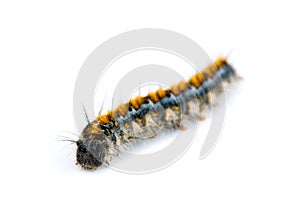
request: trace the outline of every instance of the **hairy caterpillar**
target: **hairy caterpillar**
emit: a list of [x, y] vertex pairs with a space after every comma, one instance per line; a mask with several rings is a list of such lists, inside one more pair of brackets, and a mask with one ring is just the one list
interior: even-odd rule
[[76, 157], [78, 165], [87, 170], [95, 169], [103, 165], [108, 165], [112, 158], [118, 155], [122, 149], [141, 140], [155, 137], [159, 129], [178, 129], [182, 127], [182, 118], [187, 115], [192, 116], [196, 118], [200, 118], [202, 109], [210, 103], [210, 91], [220, 91], [222, 82], [229, 82], [236, 76], [235, 71], [225, 58], [220, 57], [212, 64], [206, 67], [202, 72], [198, 72], [187, 81], [182, 81], [166, 90], [161, 88], [154, 92], [150, 92], [146, 97], [138, 96], [127, 103], [119, 105], [115, 110], [110, 111], [104, 115], [100, 115], [93, 121], [89, 123], [83, 130], [79, 138], [76, 142], [77, 146], [77, 150]]

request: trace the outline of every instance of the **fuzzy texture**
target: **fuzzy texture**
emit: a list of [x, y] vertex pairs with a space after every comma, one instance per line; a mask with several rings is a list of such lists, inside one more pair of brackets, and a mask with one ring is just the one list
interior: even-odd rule
[[116, 109], [107, 113], [108, 114], [98, 116], [94, 121], [88, 124], [82, 132], [77, 144], [77, 164], [86, 169], [95, 169], [102, 165], [108, 165], [110, 161], [113, 157], [118, 155], [120, 151], [126, 147], [142, 140], [155, 137], [162, 129], [178, 129], [183, 128], [182, 123], [182, 119], [186, 116], [194, 118], [203, 119], [202, 113], [205, 107], [210, 104], [210, 96], [211, 92], [217, 93], [222, 91], [222, 82], [230, 82], [235, 76], [235, 71], [227, 62], [225, 58], [219, 58], [212, 64], [192, 77], [187, 82], [182, 81], [166, 90], [160, 89], [155, 92], [150, 93], [144, 97], [139, 96], [131, 100], [127, 103], [119, 105]]

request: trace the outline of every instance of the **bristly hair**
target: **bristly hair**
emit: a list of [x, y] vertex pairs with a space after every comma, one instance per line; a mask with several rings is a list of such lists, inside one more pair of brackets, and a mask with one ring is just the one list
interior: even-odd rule
[[69, 137], [65, 136], [58, 136], [61, 138], [57, 138], [57, 141], [61, 141], [66, 142], [76, 143], [76, 140], [73, 139]]
[[90, 121], [88, 117], [86, 109], [83, 103], [82, 104], [83, 109], [85, 116], [85, 118], [88, 124], [90, 124]]

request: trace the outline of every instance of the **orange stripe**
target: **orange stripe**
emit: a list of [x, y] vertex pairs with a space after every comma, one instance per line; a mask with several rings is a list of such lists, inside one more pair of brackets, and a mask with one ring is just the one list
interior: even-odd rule
[[227, 62], [226, 58], [225, 58], [221, 56], [215, 61], [215, 65], [219, 68], [223, 66], [223, 65], [227, 63]]
[[159, 101], [159, 99], [155, 92], [150, 92], [148, 95], [148, 96], [152, 102], [153, 101], [155, 103]]
[[[205, 81], [205, 77], [208, 76], [208, 77], [212, 77], [218, 69], [226, 64], [227, 62], [226, 58], [222, 57], [219, 57], [214, 63], [208, 66], [204, 69], [202, 73], [198, 73], [191, 77], [188, 81], [189, 82], [181, 81], [176, 85], [171, 86], [170, 89], [166, 90], [159, 88], [156, 92], [152, 92], [150, 93], [145, 97], [138, 96], [134, 99], [130, 99], [129, 103], [119, 105], [115, 110], [111, 111], [110, 111], [105, 115], [98, 116], [96, 120], [101, 122], [102, 123], [109, 123], [112, 118], [116, 118], [120, 115], [125, 116], [128, 111], [129, 105], [136, 109], [139, 109], [141, 105], [145, 102], [146, 98], [151, 100], [155, 103], [157, 102], [171, 92], [175, 95], [179, 95], [179, 94], [187, 89], [188, 85], [188, 83], [196, 87], [197, 88]], [[173, 109], [177, 109], [177, 106], [176, 108], [174, 107]]]
[[116, 109], [118, 113], [119, 113], [123, 116], [125, 116], [128, 110], [128, 104], [121, 104], [116, 108], [118, 109]]
[[200, 85], [200, 82], [198, 80], [196, 76], [194, 76], [190, 78], [188, 82], [192, 85], [196, 87], [197, 89]]
[[183, 81], [181, 81], [178, 83], [178, 87], [181, 92], [185, 91], [186, 90], [188, 85], [187, 82]]
[[198, 72], [200, 73], [198, 73], [195, 75], [200, 84], [202, 84], [204, 81], [205, 80], [203, 75], [201, 74], [203, 73]]
[[159, 88], [156, 92], [157, 96], [161, 99], [165, 97], [166, 95], [165, 89], [164, 91], [162, 88]]
[[107, 115], [101, 115], [97, 117], [97, 121], [101, 122], [102, 123], [109, 123], [109, 119]]
[[143, 104], [144, 102], [144, 98], [140, 96], [137, 96], [135, 99], [139, 106]]
[[178, 85], [172, 85], [170, 89], [171, 89], [172, 93], [176, 95], [176, 96], [180, 94], [180, 89], [179, 91]]
[[140, 108], [139, 107], [139, 105], [136, 99], [130, 99], [129, 104], [130, 102], [130, 105], [136, 109]]

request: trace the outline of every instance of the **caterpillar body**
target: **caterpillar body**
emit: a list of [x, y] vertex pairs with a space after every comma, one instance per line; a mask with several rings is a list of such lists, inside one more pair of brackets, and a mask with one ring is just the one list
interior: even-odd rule
[[213, 63], [205, 68], [202, 72], [198, 72], [187, 81], [182, 81], [166, 90], [161, 88], [154, 92], [150, 92], [147, 96], [138, 96], [127, 103], [121, 104], [115, 109], [104, 115], [100, 115], [93, 121], [89, 123], [84, 129], [76, 142], [77, 146], [77, 150], [76, 157], [78, 165], [87, 170], [95, 169], [101, 166], [109, 165], [109, 163], [113, 157], [118, 156], [120, 151], [125, 148], [144, 139], [153, 138], [158, 134], [160, 129], [178, 129], [182, 128], [182, 119], [186, 116], [191, 116], [195, 118], [200, 118], [203, 110], [206, 106], [210, 104], [210, 95], [211, 91], [216, 91], [221, 92], [220, 87], [223, 82], [229, 82], [237, 76], [232, 66], [228, 63], [226, 59], [221, 57]]

